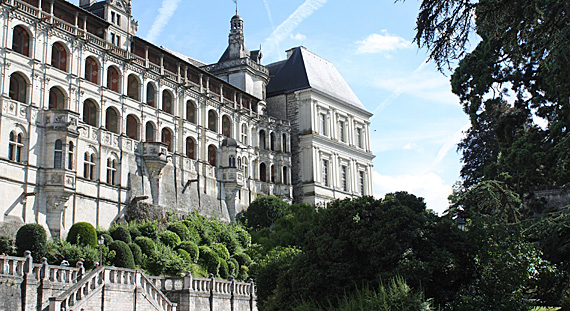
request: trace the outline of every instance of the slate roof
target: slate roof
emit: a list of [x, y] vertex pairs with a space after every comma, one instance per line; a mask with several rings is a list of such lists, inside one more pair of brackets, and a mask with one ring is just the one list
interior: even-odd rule
[[286, 60], [270, 64], [267, 67], [270, 73], [270, 81], [267, 86], [267, 97], [289, 93], [300, 90], [311, 88], [327, 94], [357, 108], [367, 111], [366, 109], [335, 67], [332, 63], [309, 51], [303, 47], [296, 47], [289, 58]]
[[170, 49], [163, 46], [160, 46], [160, 48], [173, 55], [183, 60], [188, 62], [193, 65], [197, 67], [202, 67], [207, 65], [207, 64], [183, 54], [183, 53], [178, 52]]

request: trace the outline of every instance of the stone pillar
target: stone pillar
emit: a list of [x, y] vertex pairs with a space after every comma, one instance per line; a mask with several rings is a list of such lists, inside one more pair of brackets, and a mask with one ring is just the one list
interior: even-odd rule
[[213, 274], [210, 274], [210, 297], [209, 301], [210, 305], [210, 311], [215, 311], [215, 306], [214, 302], [215, 296], [215, 282], [216, 282], [215, 278]]
[[25, 251], [25, 262], [23, 268], [23, 280], [21, 285], [22, 309], [24, 311], [37, 311], [37, 290], [38, 282], [33, 273], [33, 259], [30, 251]]

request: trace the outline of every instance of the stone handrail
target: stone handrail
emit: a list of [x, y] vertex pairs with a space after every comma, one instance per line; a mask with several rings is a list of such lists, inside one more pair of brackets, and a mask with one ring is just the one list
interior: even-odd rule
[[162, 292], [162, 291], [155, 286], [152, 281], [148, 279], [144, 273], [139, 272], [140, 279], [140, 285], [146, 293], [152, 297], [165, 311], [176, 311], [177, 305], [176, 303], [172, 303]]
[[24, 266], [26, 259], [22, 257], [0, 256], [0, 275], [2, 275], [22, 277], [24, 273]]
[[49, 311], [61, 311], [68, 310], [79, 303], [93, 291], [104, 284], [104, 267], [98, 267], [92, 271], [77, 283], [68, 289], [58, 297], [50, 297]]

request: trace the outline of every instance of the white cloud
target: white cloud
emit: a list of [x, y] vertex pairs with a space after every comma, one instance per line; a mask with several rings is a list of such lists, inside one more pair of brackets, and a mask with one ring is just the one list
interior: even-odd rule
[[424, 151], [422, 147], [415, 143], [409, 142], [411, 143], [408, 143], [401, 148], [404, 150], [411, 150], [409, 151], [415, 150], [420, 152], [423, 153]]
[[395, 51], [399, 49], [403, 49], [408, 48], [412, 46], [412, 42], [408, 41], [401, 37], [389, 34], [386, 30], [382, 30], [380, 34], [370, 34], [368, 37], [361, 41], [357, 41], [356, 43], [358, 46], [356, 54], [375, 54], [385, 52], [391, 52]]
[[419, 197], [424, 198], [428, 208], [433, 210], [441, 215], [449, 206], [447, 198], [452, 192], [452, 186], [445, 183], [443, 179], [433, 172], [395, 176], [388, 176], [380, 174], [379, 172], [373, 171], [373, 181], [375, 197], [382, 198], [387, 193], [399, 191], [406, 191]]
[[299, 41], [302, 41], [306, 39], [306, 36], [300, 33], [298, 33], [294, 35], [291, 34], [290, 37], [291, 39]]
[[165, 26], [167, 25], [178, 6], [181, 0], [163, 0], [161, 8], [159, 8], [158, 13], [145, 39], [152, 42], [157, 40]]

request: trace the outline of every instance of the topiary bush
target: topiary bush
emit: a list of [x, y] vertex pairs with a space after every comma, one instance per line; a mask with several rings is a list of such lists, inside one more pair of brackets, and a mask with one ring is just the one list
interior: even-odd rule
[[235, 258], [230, 258], [227, 262], [228, 266], [229, 274], [237, 278], [239, 270], [239, 264]]
[[237, 239], [239, 242], [242, 248], [245, 249], [249, 248], [251, 245], [252, 239], [250, 234], [240, 225], [233, 225], [232, 228], [236, 235]]
[[114, 241], [114, 240], [111, 235], [107, 233], [104, 233], [100, 235], [104, 238], [104, 244], [107, 245], [112, 242]]
[[185, 272], [190, 270], [191, 266], [190, 262], [186, 261], [182, 258], [178, 252], [174, 251], [169, 247], [158, 243], [157, 251], [152, 254], [147, 258], [146, 263], [146, 269], [154, 275], [159, 275], [163, 274], [175, 276], [182, 276]]
[[242, 252], [242, 248], [237, 236], [237, 235], [230, 226], [226, 225], [224, 225], [218, 236], [218, 242], [224, 244], [227, 249], [229, 252], [229, 254], [235, 254], [241, 252]]
[[13, 241], [10, 237], [6, 236], [0, 236], [0, 254], [12, 255], [13, 251]]
[[239, 272], [237, 278], [239, 280], [244, 281], [248, 279], [249, 275], [249, 269], [247, 266], [243, 265], [241, 267], [240, 265]]
[[224, 260], [228, 260], [230, 258], [230, 254], [226, 246], [221, 243], [212, 243], [210, 246], [210, 248], [216, 252], [220, 258]]
[[190, 233], [187, 227], [181, 222], [177, 222], [168, 226], [166, 230], [176, 233], [179, 237], [181, 241], [186, 241], [190, 239]]
[[218, 275], [220, 264], [220, 259], [217, 253], [208, 247], [206, 246], [200, 246], [199, 249], [200, 256], [199, 257], [199, 264], [206, 269], [208, 273], [210, 273], [214, 275]]
[[177, 247], [177, 249], [182, 249], [186, 251], [189, 255], [191, 259], [191, 262], [196, 263], [198, 262], [199, 254], [199, 249], [197, 245], [194, 242], [190, 241], [182, 241]]
[[165, 230], [167, 231], [160, 232], [159, 237], [160, 241], [164, 244], [171, 247], [176, 247], [181, 241], [179, 236], [175, 233], [171, 231]]
[[190, 220], [185, 220], [180, 223], [182, 223], [187, 227], [189, 235], [187, 241], [191, 241], [197, 244], [201, 243], [202, 237], [201, 239], [200, 233], [197, 229], [195, 224]]
[[270, 195], [268, 196], [261, 196], [255, 199], [248, 207], [243, 216], [242, 220], [248, 228], [257, 231], [261, 229], [270, 227], [274, 221], [284, 215], [289, 207], [289, 204], [275, 196]]
[[129, 230], [122, 226], [118, 226], [114, 227], [109, 230], [111, 235], [115, 241], [118, 240], [122, 241], [128, 244], [132, 242], [132, 239]]
[[237, 253], [239, 254], [235, 254], [232, 258], [236, 259], [240, 266], [245, 266], [249, 267], [251, 265], [252, 261], [250, 257], [250, 256], [245, 253]]
[[77, 245], [86, 246], [97, 247], [98, 243], [97, 242], [97, 234], [95, 228], [90, 223], [84, 222], [80, 222], [73, 224], [68, 233], [67, 238], [67, 242]]
[[127, 243], [120, 240], [109, 243], [109, 250], [116, 252], [114, 259], [112, 260], [112, 264], [117, 267], [129, 268], [130, 269], [136, 269], [135, 264], [132, 252]]
[[136, 266], [141, 266], [143, 262], [143, 254], [141, 249], [140, 246], [135, 243], [129, 243], [128, 245], [131, 250], [132, 256], [133, 254], [133, 259]]
[[150, 255], [155, 252], [156, 252], [156, 245], [153, 240], [149, 238], [144, 236], [140, 236], [135, 239], [135, 243], [139, 246], [143, 254]]
[[222, 279], [228, 279], [230, 275], [229, 271], [228, 264], [225, 260], [220, 260], [219, 275]]
[[146, 221], [141, 223], [137, 225], [138, 230], [140, 231], [141, 235], [148, 237], [154, 240], [158, 238], [159, 231], [157, 223], [155, 222]]
[[192, 259], [188, 252], [187, 252], [183, 249], [179, 248], [175, 250], [185, 262], [192, 262]]
[[30, 250], [35, 261], [39, 261], [44, 255], [44, 250], [47, 240], [47, 235], [45, 230], [42, 225], [36, 224], [27, 224], [20, 227], [16, 235], [15, 245], [17, 250], [17, 256], [24, 256], [25, 251]]
[[138, 237], [143, 235], [141, 233], [137, 226], [131, 224], [128, 228], [129, 232], [131, 236], [131, 238], [133, 241]]

